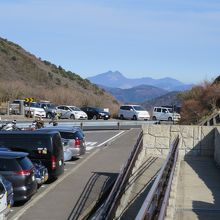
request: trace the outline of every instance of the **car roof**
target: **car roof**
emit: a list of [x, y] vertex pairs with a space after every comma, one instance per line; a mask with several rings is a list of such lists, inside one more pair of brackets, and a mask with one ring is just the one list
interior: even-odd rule
[[140, 105], [133, 104], [130, 104], [126, 105], [121, 105], [124, 106], [142, 106]]
[[40, 130], [49, 130], [47, 131], [52, 130], [63, 130], [78, 131], [82, 131], [82, 129], [81, 128], [77, 126], [73, 126], [69, 125], [70, 126], [66, 125], [56, 125], [58, 126], [53, 126], [41, 128]]
[[0, 149], [0, 158], [6, 158], [4, 159], [11, 158], [19, 158], [28, 156], [28, 153], [22, 152], [8, 151], [1, 151]]
[[51, 136], [59, 132], [55, 130], [44, 130], [46, 131], [39, 129], [36, 130], [32, 131], [24, 131], [26, 130], [22, 131], [0, 131], [0, 135], [7, 136], [21, 135], [36, 136], [40, 134], [40, 135], [47, 136]]
[[51, 130], [59, 132], [67, 132], [74, 133], [78, 130], [74, 130], [62, 128], [57, 128], [49, 127], [51, 128], [47, 127], [49, 128], [41, 128], [41, 130], [46, 131], [51, 131]]

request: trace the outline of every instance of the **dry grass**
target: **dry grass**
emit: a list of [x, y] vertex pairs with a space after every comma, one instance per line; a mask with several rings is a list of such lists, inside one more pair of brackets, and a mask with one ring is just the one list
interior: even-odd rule
[[88, 105], [109, 108], [112, 114], [114, 114], [118, 111], [119, 103], [109, 94], [108, 94], [87, 80], [72, 72], [64, 70], [61, 66], [57, 66], [47, 61], [43, 61], [37, 58], [33, 55], [27, 52], [17, 45], [4, 39], [0, 38], [0, 75], [1, 79], [0, 84], [0, 99], [8, 100], [11, 101], [15, 99], [23, 99], [27, 97], [32, 97], [36, 100], [49, 100], [57, 104], [66, 104], [79, 106]]

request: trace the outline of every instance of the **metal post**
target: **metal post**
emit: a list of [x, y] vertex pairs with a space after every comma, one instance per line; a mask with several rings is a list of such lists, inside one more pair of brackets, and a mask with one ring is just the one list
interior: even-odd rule
[[7, 115], [11, 114], [10, 113], [10, 102], [8, 100], [7, 105]]
[[80, 127], [83, 131], [83, 123], [81, 121], [80, 126]]
[[19, 111], [20, 115], [24, 115], [24, 102], [25, 101], [21, 100], [19, 106]]
[[120, 130], [120, 123], [118, 121], [117, 124], [118, 130]]

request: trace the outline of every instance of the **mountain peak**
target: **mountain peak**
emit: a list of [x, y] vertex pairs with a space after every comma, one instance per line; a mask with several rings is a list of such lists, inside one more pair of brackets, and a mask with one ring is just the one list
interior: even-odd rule
[[184, 90], [191, 87], [191, 85], [186, 85], [179, 81], [170, 77], [166, 77], [159, 79], [154, 79], [150, 77], [134, 78], [133, 79], [127, 78], [120, 72], [119, 71], [115, 71], [109, 70], [110, 71], [91, 77], [88, 78], [91, 82], [96, 84], [114, 88], [122, 88], [120, 89], [131, 88], [142, 84], [148, 85], [155, 86], [159, 88], [164, 89], [168, 91], [173, 91], [177, 90], [179, 91]]

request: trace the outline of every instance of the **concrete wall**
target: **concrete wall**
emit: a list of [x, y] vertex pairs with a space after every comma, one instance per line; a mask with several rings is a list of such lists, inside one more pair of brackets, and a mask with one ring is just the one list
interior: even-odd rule
[[[161, 156], [166, 156], [169, 151], [169, 147], [177, 135], [181, 136], [180, 137], [180, 143], [179, 147], [180, 151], [180, 156], [190, 155], [197, 156], [207, 156], [214, 157], [215, 141], [215, 127], [207, 126], [201, 126], [167, 125], [148, 125], [143, 125], [142, 127], [144, 135], [143, 144], [147, 154], [151, 154]], [[219, 151], [219, 162], [220, 160], [220, 149]]]

